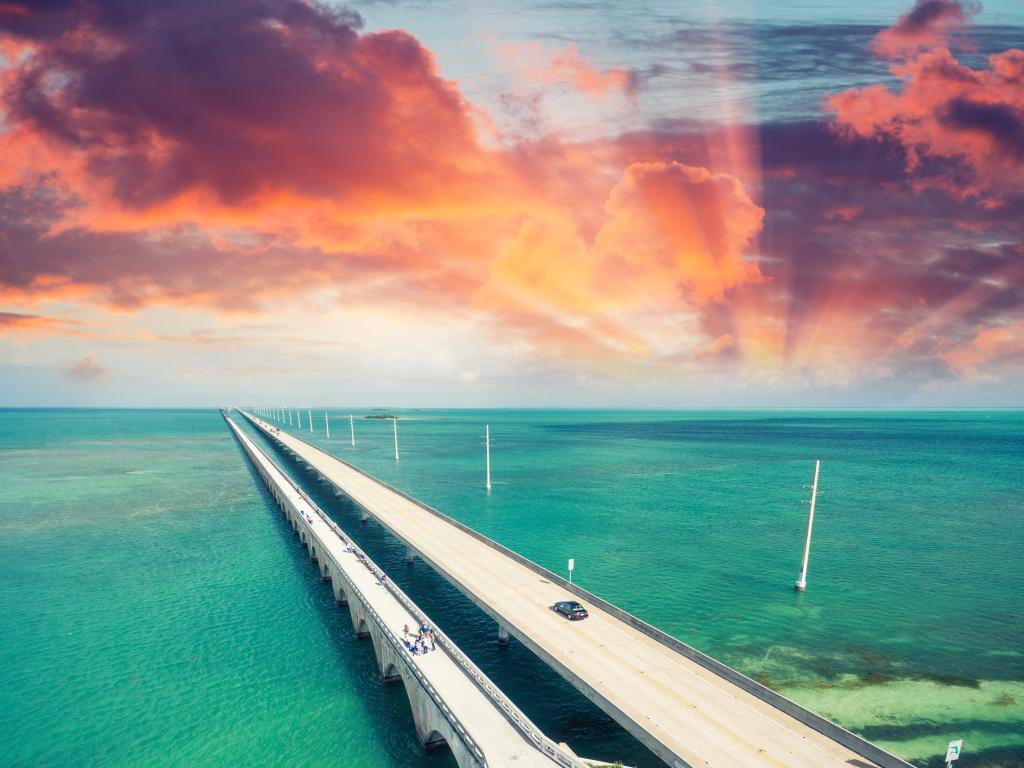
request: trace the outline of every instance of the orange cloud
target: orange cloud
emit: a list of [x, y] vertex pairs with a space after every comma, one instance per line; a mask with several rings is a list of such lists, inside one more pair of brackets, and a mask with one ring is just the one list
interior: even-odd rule
[[974, 376], [992, 364], [1011, 358], [1019, 359], [1024, 357], [1024, 318], [1001, 325], [983, 328], [967, 343], [953, 347], [943, 352], [941, 356], [953, 370], [962, 375]]
[[547, 49], [535, 42], [525, 43], [507, 43], [499, 45], [498, 49], [507, 62], [529, 81], [538, 84], [568, 84], [598, 99], [604, 99], [614, 93], [622, 93], [631, 96], [635, 93], [637, 82], [635, 74], [630, 70], [622, 68], [597, 69], [582, 55], [576, 45], [570, 44], [558, 50]]
[[[132, 309], [158, 303], [252, 311], [279, 296], [325, 290], [343, 299], [403, 303], [449, 312], [458, 307], [485, 307], [496, 318], [514, 318], [519, 334], [551, 350], [590, 348], [628, 355], [647, 354], [662, 341], [633, 329], [636, 313], [692, 314], [695, 306], [723, 300], [726, 290], [761, 279], [757, 266], [744, 255], [764, 216], [734, 176], [661, 158], [631, 163], [633, 151], [610, 140], [574, 145], [550, 137], [509, 149], [488, 148], [477, 132], [473, 108], [439, 72], [434, 57], [406, 32], [360, 33], [357, 18], [290, 0], [238, 0], [227, 12], [192, 3], [184, 20], [149, 9], [146, 24], [119, 19], [117, 11], [73, 5], [9, 27], [6, 39], [24, 43], [27, 52], [3, 71], [3, 97], [10, 128], [0, 138], [0, 191], [10, 195], [11, 241], [0, 263], [0, 293], [23, 302], [59, 298]], [[563, 81], [599, 96], [632, 87], [626, 70], [597, 71], [572, 48], [554, 52], [528, 48], [544, 61], [535, 74], [546, 82]], [[195, 50], [194, 29], [205, 29], [201, 50]], [[180, 69], [165, 65], [182, 56]]]
[[[515, 315], [518, 328], [526, 312], [537, 317], [530, 327], [544, 327], [549, 337], [570, 335], [579, 354], [648, 355], [657, 351], [670, 355], [693, 345], [689, 339], [665, 338], [660, 328], [669, 318], [692, 316], [704, 304], [722, 301], [727, 290], [761, 281], [758, 266], [743, 255], [762, 225], [764, 210], [752, 202], [736, 178], [680, 163], [647, 161], [630, 164], [603, 204], [604, 217], [590, 236], [564, 209], [551, 209], [547, 215], [527, 217], [516, 236], [492, 263], [489, 283], [478, 296], [475, 304]], [[557, 354], [568, 354], [560, 343]]]
[[612, 218], [598, 234], [596, 246], [614, 266], [619, 281], [635, 283], [641, 274], [645, 292], [661, 292], [669, 297], [686, 295], [699, 303], [721, 300], [726, 290], [742, 284], [759, 281], [761, 275], [756, 264], [744, 258], [744, 251], [763, 224], [764, 210], [753, 203], [736, 177], [674, 162], [646, 162], [629, 165], [622, 181], [613, 189], [605, 208]]
[[28, 38], [25, 55], [9, 61], [1, 76], [7, 129], [0, 134], [0, 184], [26, 183], [46, 173], [59, 180], [58, 190], [75, 204], [66, 213], [66, 224], [102, 230], [138, 230], [192, 223], [215, 227], [292, 228], [310, 244], [362, 248], [375, 232], [364, 224], [374, 217], [462, 216], [503, 209], [516, 199], [516, 180], [478, 140], [472, 110], [454, 85], [440, 77], [434, 57], [411, 36], [399, 31], [359, 34], [359, 19], [348, 12], [331, 12], [294, 0], [265, 3], [242, 0], [225, 12], [188, 5], [181, 20], [151, 8], [145, 22], [120, 20], [115, 9], [92, 13], [88, 3], [63, 9], [60, 20], [40, 12], [33, 23], [7, 20], [7, 42]]
[[[237, 0], [226, 7], [188, 0], [182, 19], [147, 4], [135, 20], [112, 18], [117, 9], [85, 0], [7, 27], [5, 42], [22, 50], [0, 73], [6, 133], [0, 134], [0, 302], [28, 311], [47, 298], [133, 310], [156, 304], [271, 314], [292, 298], [319, 318], [342, 306], [385, 314], [399, 306], [418, 323], [452, 317], [483, 328], [524, 359], [565, 360], [625, 376], [738, 363], [773, 376], [785, 366], [831, 368], [843, 382], [892, 345], [909, 356], [933, 343], [934, 331], [903, 347], [892, 340], [960, 286], [961, 277], [1002, 256], [970, 253], [938, 275], [943, 254], [902, 239], [922, 218], [884, 144], [865, 151], [870, 138], [894, 139], [906, 147], [912, 173], [924, 184], [952, 183], [951, 164], [964, 166], [978, 195], [1013, 189], [1014, 152], [997, 152], [996, 141], [1012, 148], [1013, 133], [1000, 128], [998, 109], [1016, 115], [1020, 61], [1014, 51], [993, 57], [989, 71], [959, 66], [945, 49], [915, 50], [895, 71], [906, 73], [902, 92], [877, 86], [834, 96], [837, 120], [852, 141], [844, 142], [819, 126], [699, 126], [572, 143], [556, 135], [497, 147], [481, 132], [479, 116], [419, 42], [404, 32], [363, 33], [353, 15], [291, 0]], [[520, 51], [535, 83], [565, 83], [600, 98], [635, 87], [627, 69], [598, 70], [571, 47], [556, 52], [526, 45]], [[949, 336], [963, 340], [978, 325], [981, 300], [956, 313]], [[208, 344], [207, 337], [160, 333], [145, 341]], [[47, 332], [43, 321], [17, 320], [8, 326]]]
[[70, 325], [70, 321], [45, 316], [10, 312], [0, 312], [0, 331], [6, 332], [25, 331], [51, 331], [62, 329]]
[[492, 283], [518, 296], [528, 296], [562, 311], [592, 314], [649, 307], [718, 301], [727, 289], [761, 279], [756, 264], [744, 258], [744, 251], [761, 226], [765, 210], [755, 205], [735, 178], [674, 162], [641, 162], [628, 165], [620, 181], [611, 189], [604, 206], [605, 218], [589, 241], [566, 210], [552, 209], [549, 215], [526, 218], [518, 234], [491, 266]]

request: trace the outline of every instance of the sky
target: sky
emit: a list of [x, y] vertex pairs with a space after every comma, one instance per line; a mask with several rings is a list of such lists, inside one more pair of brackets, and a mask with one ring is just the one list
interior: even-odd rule
[[0, 406], [344, 405], [370, 407], [1016, 407], [1024, 405], [1024, 5], [1015, 0], [693, 2], [396, 0], [340, 5], [291, 0], [0, 0]]

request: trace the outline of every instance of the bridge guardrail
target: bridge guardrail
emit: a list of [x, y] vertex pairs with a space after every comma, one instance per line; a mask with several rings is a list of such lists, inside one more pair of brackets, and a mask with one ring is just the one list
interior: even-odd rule
[[[386, 587], [405, 608], [423, 624], [431, 626], [434, 630], [436, 638], [449, 655], [471, 678], [477, 686], [538, 749], [564, 768], [590, 768], [586, 763], [567, 753], [530, 720], [450, 638], [389, 578], [385, 583]], [[384, 573], [319, 507], [308, 495], [285, 475], [287, 481], [312, 507], [325, 523], [362, 555], [378, 578]], [[272, 438], [279, 442], [277, 436], [270, 432]], [[269, 430], [259, 425], [264, 433]], [[268, 462], [275, 463], [268, 456]]]

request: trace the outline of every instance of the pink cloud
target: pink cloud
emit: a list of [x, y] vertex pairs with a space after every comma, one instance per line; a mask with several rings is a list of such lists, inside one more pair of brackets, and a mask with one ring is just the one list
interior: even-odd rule
[[903, 58], [925, 49], [946, 46], [952, 34], [962, 30], [968, 25], [972, 17], [982, 9], [980, 3], [972, 0], [965, 2], [958, 0], [917, 0], [912, 10], [900, 16], [896, 23], [876, 35], [871, 44], [872, 50], [886, 58]]
[[847, 90], [827, 97], [826, 106], [834, 115], [834, 124], [844, 135], [896, 141], [906, 156], [906, 168], [916, 186], [939, 188], [956, 197], [979, 197], [996, 206], [1005, 196], [1019, 194], [1024, 173], [1024, 50], [1012, 49], [988, 57], [988, 68], [974, 69], [959, 62], [945, 45], [950, 30], [965, 25], [974, 8], [945, 0], [924, 0], [894, 26], [876, 36], [874, 49], [901, 61], [891, 67], [892, 74], [903, 82], [898, 91], [881, 84]]
[[942, 358], [953, 370], [962, 375], [974, 376], [1004, 361], [1024, 359], [1024, 319], [1018, 319], [1005, 324], [981, 328], [972, 339], [965, 343], [954, 346], [941, 353]]
[[528, 43], [508, 43], [497, 46], [503, 57], [529, 81], [539, 84], [568, 84], [598, 99], [603, 99], [614, 93], [622, 93], [630, 96], [634, 95], [637, 85], [636, 74], [625, 68], [598, 69], [583, 56], [576, 45], [568, 44], [564, 48], [553, 50], [532, 42]]

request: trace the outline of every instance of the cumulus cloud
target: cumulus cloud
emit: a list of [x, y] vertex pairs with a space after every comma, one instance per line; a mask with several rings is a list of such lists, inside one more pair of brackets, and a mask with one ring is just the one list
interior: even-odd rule
[[100, 223], [112, 228], [196, 219], [250, 224], [269, 208], [290, 213], [318, 200], [334, 212], [389, 208], [420, 213], [489, 195], [492, 160], [477, 145], [470, 109], [456, 88], [440, 76], [433, 58], [411, 35], [398, 31], [363, 34], [358, 15], [296, 0], [242, 0], [223, 5], [190, 0], [145, 5], [117, 0], [110, 2], [55, 2], [14, 13], [8, 3], [0, 13], [0, 34], [24, 47], [2, 76], [7, 130], [3, 140], [8, 152], [0, 176], [14, 177], [30, 156], [34, 161], [28, 171], [55, 170]]
[[[488, 147], [477, 131], [478, 116], [417, 40], [402, 32], [363, 33], [358, 15], [293, 0], [245, 0], [222, 7], [195, 0], [149, 5], [115, 2], [56, 2], [21, 13], [0, 12], [0, 29], [7, 44], [22, 46], [2, 73], [7, 129], [0, 137], [0, 198], [9, 246], [0, 255], [0, 296], [23, 300], [95, 301], [126, 310], [164, 303], [250, 312], [280, 296], [327, 288], [342, 296], [441, 307], [487, 305], [537, 339], [565, 339], [581, 332], [595, 344], [643, 351], [627, 321], [598, 316], [605, 308], [685, 310], [693, 302], [720, 301], [727, 289], [757, 279], [757, 266], [744, 254], [764, 215], [735, 176], [672, 159], [635, 163], [615, 140], [576, 145], [547, 136], [506, 148]], [[633, 88], [627, 71], [595, 69], [572, 47], [542, 55], [546, 81], [565, 81], [597, 95]]]
[[[0, 138], [0, 299], [4, 329], [55, 333], [49, 301], [136, 312], [155, 305], [252, 313], [294, 310], [371, 307], [376, 319], [398, 306], [424, 328], [436, 318], [468, 318], [515, 359], [580, 365], [634, 379], [745, 364], [774, 376], [781, 367], [849, 381], [869, 368], [967, 374], [988, 364], [968, 350], [1005, 349], [999, 336], [979, 337], [980, 329], [1008, 327], [1024, 300], [1019, 244], [1024, 202], [1020, 195], [1020, 51], [996, 54], [984, 70], [965, 67], [942, 44], [960, 23], [951, 3], [897, 22], [898, 34], [879, 37], [904, 85], [899, 91], [880, 85], [839, 93], [831, 102], [841, 133], [814, 122], [713, 126], [683, 119], [652, 130], [585, 141], [545, 134], [539, 116], [526, 109], [524, 136], [496, 147], [485, 132], [488, 121], [440, 72], [431, 53], [406, 32], [364, 33], [357, 15], [295, 0], [243, 0], [227, 5], [185, 0], [146, 5], [127, 0], [57, 0], [43, 5], [0, 4], [0, 35], [6, 54], [0, 80], [5, 121]], [[601, 98], [636, 88], [630, 71], [595, 67], [574, 49], [536, 49], [536, 83], [568, 85]], [[477, 371], [456, 367], [449, 379], [473, 384]], [[82, 376], [103, 366], [86, 356]]]
[[899, 60], [890, 70], [903, 84], [898, 91], [881, 84], [839, 92], [827, 98], [827, 108], [834, 113], [835, 125], [847, 135], [894, 140], [905, 153], [907, 170], [919, 187], [933, 186], [959, 197], [977, 196], [997, 205], [1005, 196], [1021, 194], [1024, 175], [1024, 50], [1012, 49], [988, 56], [988, 68], [974, 69], [959, 62], [946, 46], [950, 29], [964, 26], [974, 10], [952, 0], [921, 0], [913, 10], [875, 38], [874, 46], [880, 53]]
[[490, 297], [501, 306], [532, 309], [546, 315], [570, 316], [577, 332], [586, 325], [611, 345], [623, 349], [646, 350], [628, 319], [628, 313], [658, 310], [668, 314], [723, 299], [726, 290], [761, 279], [757, 264], [744, 258], [744, 252], [761, 227], [764, 211], [752, 201], [736, 178], [676, 162], [651, 161], [631, 163], [607, 196], [603, 207], [604, 215], [590, 236], [568, 217], [529, 217], [491, 267]]

